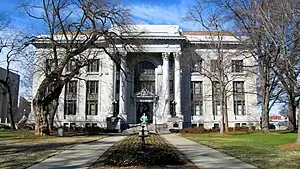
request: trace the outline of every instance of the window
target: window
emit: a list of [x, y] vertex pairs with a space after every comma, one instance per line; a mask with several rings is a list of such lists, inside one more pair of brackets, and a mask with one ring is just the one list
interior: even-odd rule
[[135, 65], [134, 74], [134, 91], [135, 93], [145, 90], [152, 93], [155, 93], [155, 65], [152, 63], [148, 61], [142, 61]]
[[99, 86], [98, 81], [87, 81], [86, 98], [86, 115], [97, 115], [98, 113], [98, 90]]
[[202, 81], [192, 81], [192, 91], [193, 95], [202, 95]]
[[212, 94], [213, 110], [213, 115], [220, 115], [221, 110], [220, 101], [220, 92], [221, 88], [220, 83], [215, 81], [215, 82], [212, 83]]
[[232, 72], [243, 72], [243, 60], [232, 60]]
[[199, 103], [196, 102], [194, 103], [192, 103], [192, 115], [195, 116], [202, 116], [203, 114], [203, 103], [201, 102], [197, 102]]
[[76, 115], [77, 103], [77, 81], [71, 81], [65, 84], [65, 91], [64, 114], [67, 115]]
[[66, 70], [67, 72], [71, 72], [71, 71], [75, 70], [76, 66], [75, 60], [69, 60], [68, 64], [67, 62]]
[[76, 115], [76, 100], [66, 100], [65, 103], [65, 115]]
[[76, 124], [74, 123], [70, 123], [70, 128], [73, 130], [75, 130], [76, 126]]
[[234, 82], [233, 83], [233, 91], [234, 107], [234, 114], [237, 115], [244, 115], [246, 114], [245, 107], [245, 99], [244, 86], [244, 82], [240, 81], [236, 81]]
[[89, 123], [85, 123], [85, 128], [87, 128], [91, 127], [91, 124]]
[[211, 67], [211, 72], [217, 72], [218, 68], [218, 60], [211, 60], [211, 65], [210, 69]]
[[234, 114], [237, 115], [246, 115], [245, 110], [245, 101], [237, 100], [235, 100], [234, 103]]
[[86, 115], [97, 115], [98, 113], [98, 100], [87, 100], [87, 107], [86, 112], [87, 110]]
[[99, 72], [99, 64], [100, 60], [98, 59], [89, 59], [89, 63], [87, 68], [87, 72]]
[[203, 104], [202, 81], [192, 81], [191, 84], [191, 92], [192, 90], [191, 97], [192, 103], [191, 108], [192, 114], [193, 116], [197, 115], [198, 116], [202, 116], [203, 114]]
[[247, 123], [242, 123], [242, 127], [247, 127]]
[[216, 129], [219, 129], [219, 123], [214, 123], [214, 127], [212, 128]]
[[65, 129], [69, 128], [69, 123], [63, 123], [63, 128]]
[[240, 127], [240, 123], [235, 123], [235, 127]]
[[87, 93], [90, 94], [98, 94], [98, 81], [87, 81]]
[[198, 60], [194, 61], [194, 62], [191, 66], [191, 72], [197, 72], [201, 73], [202, 71], [202, 60]]
[[65, 89], [67, 94], [76, 94], [77, 92], [77, 81], [71, 81], [67, 83], [66, 84]]

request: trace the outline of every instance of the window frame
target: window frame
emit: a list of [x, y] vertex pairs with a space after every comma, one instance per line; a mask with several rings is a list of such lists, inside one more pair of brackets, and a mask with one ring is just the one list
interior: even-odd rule
[[[88, 80], [86, 83], [86, 92], [87, 94], [94, 95], [99, 94], [99, 81], [97, 80]], [[93, 88], [93, 92], [92, 90]]]
[[232, 60], [232, 72], [235, 73], [242, 73], [244, 70], [244, 64], [243, 60]]
[[[99, 106], [98, 100], [87, 100], [86, 103], [86, 115], [95, 115], [93, 116], [98, 115], [98, 106], [99, 108], [98, 104]], [[95, 106], [95, 110], [94, 111], [96, 112], [92, 112], [91, 106], [94, 105]]]
[[88, 73], [92, 73], [99, 72], [100, 68], [100, 59], [89, 59], [89, 63], [87, 67], [87, 71]]

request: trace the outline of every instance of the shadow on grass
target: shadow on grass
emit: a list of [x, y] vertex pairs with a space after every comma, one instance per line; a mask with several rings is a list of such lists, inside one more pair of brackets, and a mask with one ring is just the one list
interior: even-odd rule
[[271, 148], [264, 147], [246, 146], [238, 146], [230, 145], [215, 146], [207, 145], [226, 154], [230, 155], [261, 168], [269, 169], [270, 168], [284, 169], [287, 168], [300, 168], [300, 151], [297, 153], [290, 151], [283, 151]]
[[38, 162], [54, 155], [58, 152], [68, 149], [80, 143], [87, 143], [91, 144], [96, 140], [92, 139], [94, 140], [86, 140], [70, 141], [60, 142], [38, 143], [27, 143], [23, 143], [21, 142], [17, 144], [12, 144], [0, 145], [0, 168], [25, 168], [37, 163]]

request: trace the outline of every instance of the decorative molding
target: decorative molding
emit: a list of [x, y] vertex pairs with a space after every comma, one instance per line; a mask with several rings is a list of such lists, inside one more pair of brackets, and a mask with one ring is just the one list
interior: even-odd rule
[[136, 93], [135, 96], [138, 97], [147, 97], [152, 96], [150, 97], [155, 97], [156, 95], [149, 91], [145, 89], [142, 89], [142, 90]]
[[168, 60], [170, 55], [170, 52], [164, 52], [162, 53], [162, 57], [164, 60]]

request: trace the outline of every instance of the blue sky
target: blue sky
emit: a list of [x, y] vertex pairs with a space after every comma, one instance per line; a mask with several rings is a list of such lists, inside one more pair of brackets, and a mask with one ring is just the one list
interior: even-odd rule
[[[183, 22], [182, 18], [183, 18], [191, 5], [193, 5], [195, 0], [163, 0], [159, 1], [155, 0], [124, 0], [120, 2], [124, 4], [130, 8], [132, 12], [133, 18], [136, 24], [175, 24], [180, 25], [180, 28], [184, 30], [196, 30], [200, 29], [199, 25], [192, 23]], [[11, 20], [10, 26], [13, 28], [20, 29], [28, 31], [32, 30], [32, 27], [39, 28], [43, 29], [43, 26], [36, 21], [26, 16], [17, 6], [20, 5], [21, 0], [0, 0], [0, 13], [4, 12], [10, 16]], [[39, 0], [30, 0], [35, 1], [39, 2]]]

